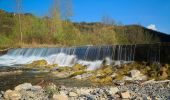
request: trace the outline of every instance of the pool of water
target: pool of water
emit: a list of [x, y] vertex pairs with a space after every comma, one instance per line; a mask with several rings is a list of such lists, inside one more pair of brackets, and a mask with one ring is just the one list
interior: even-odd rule
[[[34, 70], [24, 70], [23, 73], [16, 75], [18, 74], [14, 75], [10, 75], [0, 76], [0, 91], [3, 91], [8, 89], [12, 89], [16, 86], [23, 83], [27, 82], [28, 83], [33, 83], [31, 84], [35, 85], [43, 81], [48, 82], [52, 82], [56, 84], [57, 85], [63, 85], [69, 87], [88, 87], [93, 86], [91, 82], [90, 84], [90, 81], [84, 81], [76, 80], [68, 78], [58, 78], [51, 76], [50, 72], [41, 72]], [[11, 69], [5, 68], [7, 69], [3, 68], [2, 68], [1, 67], [0, 72], [9, 71], [9, 70], [12, 71], [17, 70], [14, 68], [9, 68]]]

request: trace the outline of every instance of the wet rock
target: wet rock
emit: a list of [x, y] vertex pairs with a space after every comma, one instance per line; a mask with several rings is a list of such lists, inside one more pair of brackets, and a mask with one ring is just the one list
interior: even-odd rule
[[120, 93], [122, 98], [125, 99], [130, 99], [130, 97], [131, 97], [129, 92], [128, 91]]
[[23, 83], [25, 84], [21, 84], [15, 87], [15, 90], [18, 91], [23, 90], [27, 90], [32, 88], [32, 84], [30, 83]]

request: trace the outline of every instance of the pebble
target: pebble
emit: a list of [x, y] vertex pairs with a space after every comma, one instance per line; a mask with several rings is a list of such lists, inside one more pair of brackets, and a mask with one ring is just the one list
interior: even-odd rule
[[[31, 86], [28, 82], [26, 85], [26, 83], [19, 85], [15, 87], [15, 90], [8, 90], [3, 93], [0, 93], [0, 100], [15, 98], [11, 100], [19, 100], [17, 99], [26, 100], [52, 100], [50, 99], [57, 100], [81, 100], [111, 100], [115, 99], [118, 100], [125, 99], [144, 100], [148, 100], [157, 99], [166, 100], [170, 99], [170, 87], [166, 87], [170, 85], [170, 82], [165, 82], [167, 83], [146, 83], [142, 85], [140, 83], [138, 84], [131, 83], [117, 86], [115, 87], [111, 86], [99, 87], [80, 87], [82, 88], [74, 87], [68, 87], [62, 86], [58, 87], [53, 84], [50, 84], [50, 86], [54, 91], [54, 88], [59, 88], [59, 90], [56, 94], [56, 91], [52, 96], [48, 96], [52, 94], [48, 94], [45, 89], [40, 86]], [[30, 89], [27, 88], [29, 87]]]

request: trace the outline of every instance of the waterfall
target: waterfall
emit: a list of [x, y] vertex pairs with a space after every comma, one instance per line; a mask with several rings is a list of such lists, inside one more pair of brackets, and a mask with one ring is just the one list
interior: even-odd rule
[[117, 64], [123, 61], [125, 62], [134, 60], [134, 53], [135, 49], [134, 45], [125, 45], [127, 46], [121, 45], [115, 45], [111, 46], [89, 46], [79, 47], [59, 48], [24, 48], [12, 49], [8, 50], [7, 54], [0, 56], [0, 66], [7, 66], [20, 65], [32, 63], [33, 61], [45, 59], [49, 64], [57, 64], [60, 66], [68, 66], [70, 67], [76, 64], [80, 64], [83, 65], [88, 66], [89, 71], [90, 70], [98, 68], [102, 65], [103, 61], [103, 60], [107, 60], [107, 64], [112, 64], [112, 62], [116, 62]]

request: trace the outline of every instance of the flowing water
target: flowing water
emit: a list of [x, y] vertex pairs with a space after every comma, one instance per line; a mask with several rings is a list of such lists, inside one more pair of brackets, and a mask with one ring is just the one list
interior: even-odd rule
[[111, 59], [107, 61], [134, 61], [135, 45], [128, 46], [124, 45], [117, 45], [113, 46], [91, 46], [79, 47], [61, 48], [27, 48], [11, 49], [4, 55], [0, 57], [0, 66], [8, 66], [19, 65], [28, 64], [36, 60], [40, 60], [44, 59], [50, 64], [57, 64], [60, 66], [68, 66], [70, 67], [76, 64], [76, 63], [88, 66], [88, 69], [91, 70], [96, 69], [94, 68], [100, 67], [103, 61], [104, 60]]
[[[76, 64], [80, 64], [88, 67], [88, 70], [93, 70], [100, 67], [103, 63], [108, 65], [112, 64], [117, 65], [124, 63], [136, 61], [148, 61], [159, 62], [161, 58], [160, 53], [160, 47], [155, 47], [139, 45], [114, 45], [110, 46], [88, 46], [80, 47], [58, 48], [23, 48], [11, 49], [5, 54], [1, 56], [0, 57], [0, 72], [4, 72], [9, 71], [13, 69], [22, 67], [23, 64], [28, 64], [34, 61], [43, 59], [47, 61], [49, 65], [50, 64], [57, 64], [60, 66], [67, 66], [71, 67]], [[35, 84], [43, 80], [51, 80], [55, 83], [61, 85], [73, 86], [71, 85], [79, 86], [91, 86], [91, 83], [87, 81], [78, 81], [70, 79], [60, 79], [50, 76], [50, 73], [44, 72], [38, 73], [35, 71], [24, 71], [22, 74], [16, 75], [0, 76], [0, 90], [12, 89], [15, 86], [21, 83], [25, 82], [29, 82]]]

